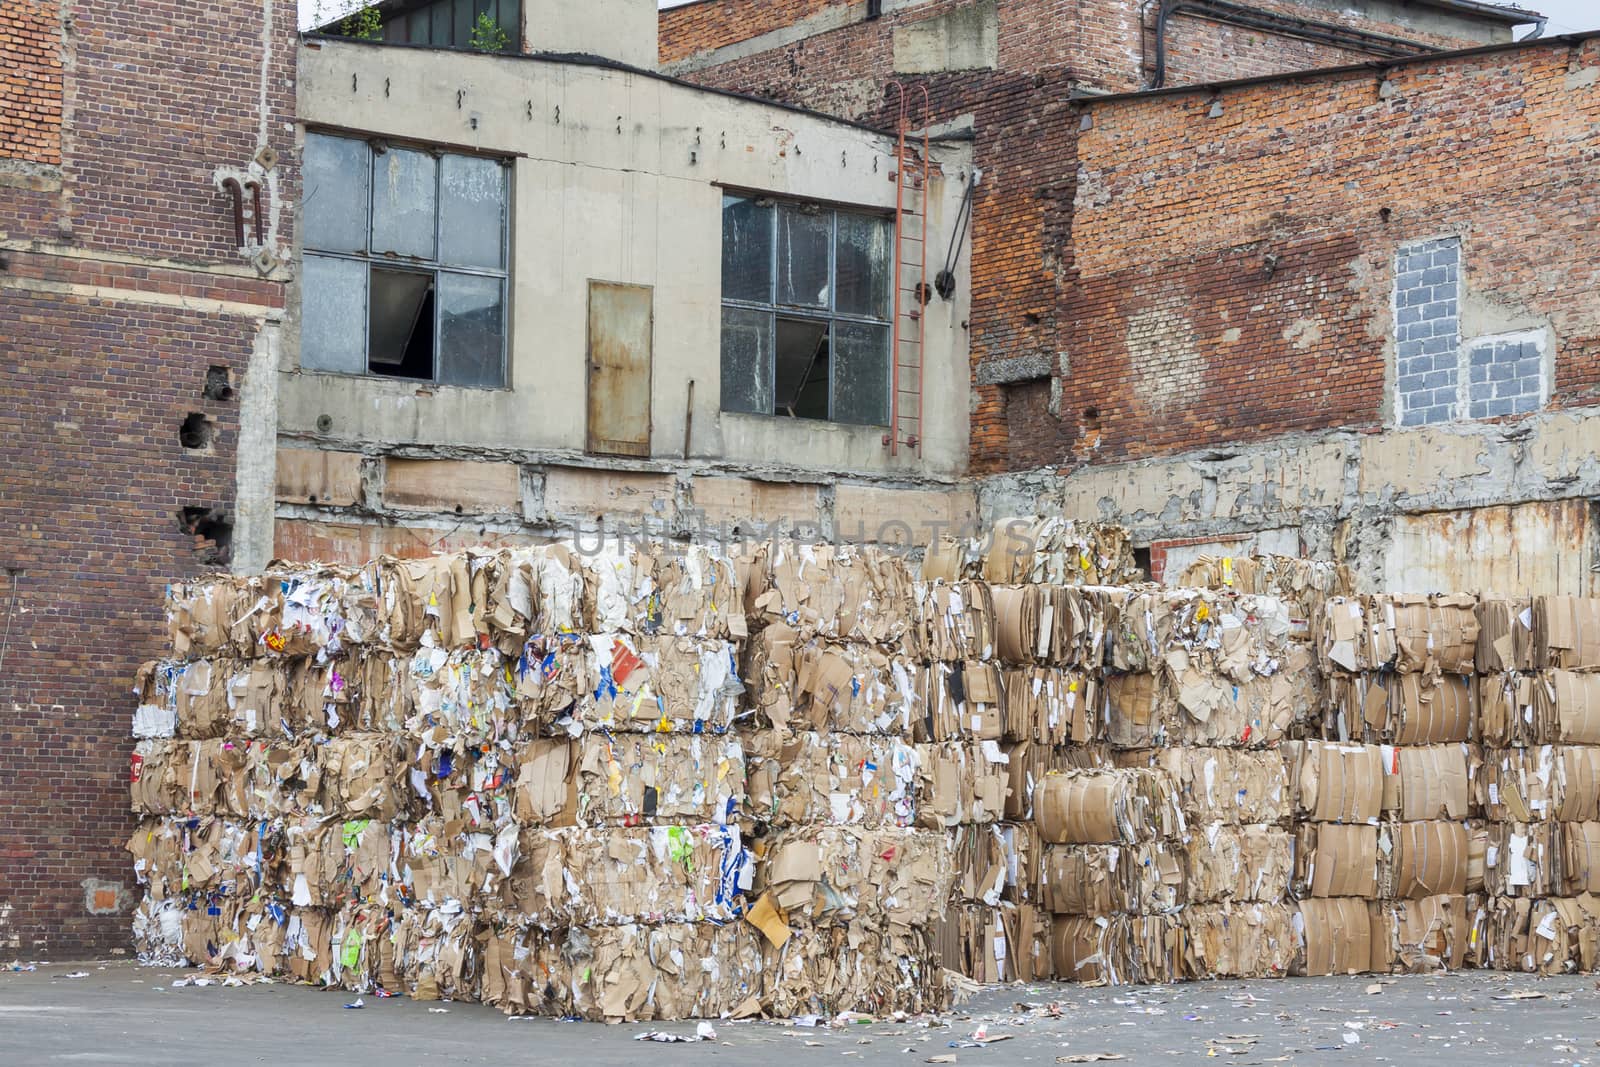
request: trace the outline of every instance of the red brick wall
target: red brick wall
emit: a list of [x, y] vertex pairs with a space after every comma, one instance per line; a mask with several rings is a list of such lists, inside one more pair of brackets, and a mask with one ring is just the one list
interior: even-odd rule
[[[1390, 357], [1392, 262], [1398, 244], [1442, 233], [1462, 236], [1467, 308], [1549, 325], [1557, 338], [1553, 407], [1600, 401], [1600, 308], [1590, 297], [1600, 285], [1600, 240], [1590, 222], [1600, 208], [1592, 163], [1600, 149], [1600, 90], [1582, 70], [1600, 66], [1600, 47], [1592, 40], [1579, 54], [1560, 44], [1399, 67], [1391, 74], [1393, 95], [1381, 98], [1376, 78], [1367, 74], [1251, 86], [1224, 92], [1216, 118], [1208, 94], [1109, 101], [1085, 107], [1094, 124], [1077, 139], [1079, 184], [1071, 233], [1072, 269], [1064, 280], [1060, 320], [1069, 323], [1070, 372], [1062, 381], [1062, 412], [1099, 408], [1101, 429], [1093, 461], [1117, 460], [1332, 427], [1376, 428], [1384, 424], [1384, 370]], [[1002, 416], [998, 398], [979, 410], [980, 420]]]
[[[183, 507], [233, 509], [240, 387], [265, 314], [283, 304], [282, 270], [262, 278], [234, 246], [231, 201], [212, 184], [216, 167], [245, 168], [262, 134], [281, 157], [273, 173], [284, 201], [295, 195], [292, 143], [295, 5], [284, 0], [75, 0], [63, 66], [60, 170], [22, 175], [0, 171], [0, 349], [0, 635], [10, 614], [0, 686], [0, 959], [102, 955], [129, 942], [128, 917], [115, 889], [133, 884], [124, 845], [131, 828], [126, 789], [134, 670], [164, 645], [161, 593], [167, 581], [216, 568], [178, 518]], [[215, 437], [209, 449], [185, 449], [178, 428], [191, 411], [211, 418]], [[234, 397], [207, 399], [202, 393], [211, 366], [231, 374]], [[266, 115], [260, 113], [265, 10], [273, 12]], [[280, 204], [277, 238], [286, 248], [291, 212]], [[8, 96], [0, 122], [15, 121]]]
[[[1232, 348], [1245, 360], [1262, 345], [1281, 349], [1283, 324], [1251, 312], [1257, 301], [1300, 302], [1347, 281], [1326, 272], [1354, 257], [1356, 249], [1328, 236], [1276, 251], [1283, 264], [1270, 278], [1253, 276], [1245, 267], [1249, 251], [1201, 254], [1181, 267], [1195, 285], [1169, 288], [1164, 270], [1086, 281], [1077, 276], [1074, 258], [1091, 239], [1097, 252], [1112, 257], [1131, 245], [1119, 232], [1121, 204], [1102, 212], [1107, 224], [1090, 239], [1071, 239], [1077, 186], [1078, 113], [1066, 100], [1076, 87], [1126, 92], [1141, 87], [1154, 59], [1153, 6], [1141, 27], [1136, 0], [998, 0], [999, 70], [928, 75], [935, 122], [973, 114], [976, 161], [983, 171], [973, 211], [971, 353], [974, 365], [1021, 355], [1066, 356], [1071, 368], [1055, 414], [1032, 385], [976, 385], [971, 429], [972, 467], [980, 472], [1076, 461], [1075, 453], [1115, 456], [1131, 446], [1112, 429], [1136, 419], [1160, 422], [1153, 448], [1232, 434], [1231, 425], [1260, 413], [1269, 432], [1375, 419], [1371, 390], [1382, 387], [1384, 365], [1365, 338], [1371, 324], [1357, 318], [1324, 323], [1319, 337], [1296, 336], [1302, 363], [1315, 360], [1297, 410], [1280, 410], [1276, 395], [1257, 386], [1286, 371], [1245, 364], [1212, 373], [1205, 388], [1210, 405], [1181, 402], [1200, 356], [1174, 356], [1159, 329], [1144, 348], [1170, 382], [1163, 391], [1134, 392], [1139, 367], [1126, 351], [1129, 315], [1150, 329], [1159, 326], [1164, 305], [1186, 312], [1197, 288], [1199, 329], [1240, 333]], [[934, 1], [687, 74], [701, 83], [764, 95], [864, 121], [888, 124], [882, 93], [894, 74], [893, 29], [961, 5], [958, 0]], [[1200, 20], [1177, 18], [1170, 26], [1171, 80], [1251, 74], [1367, 58], [1286, 38], [1239, 34]], [[822, 9], [814, 0], [719, 0], [662, 12], [663, 63], [754, 36]], [[1083, 443], [1078, 416], [1096, 406], [1106, 428], [1098, 451]], [[1137, 159], [1172, 151], [1193, 164], [1195, 145], [1128, 148]], [[1150, 106], [1162, 114], [1199, 105], [1165, 100]], [[1363, 22], [1377, 32], [1408, 36], [1405, 27]], [[1287, 0], [1263, 0], [1259, 7], [1305, 11]], [[1162, 255], [1162, 245], [1146, 245], [1141, 254]]]
[[0, 0], [0, 158], [54, 165], [60, 162], [62, 103], [62, 66], [60, 57], [57, 3], [41, 0]]

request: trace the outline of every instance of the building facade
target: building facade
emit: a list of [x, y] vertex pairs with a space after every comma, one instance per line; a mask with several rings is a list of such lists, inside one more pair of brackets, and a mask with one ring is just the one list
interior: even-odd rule
[[237, 547], [272, 522], [274, 396], [297, 194], [293, 126], [295, 5], [277, 0], [228, 0], [160, 10], [129, 0], [4, 0], [0, 7], [0, 413], [0, 729], [8, 753], [0, 763], [0, 951], [6, 958], [95, 954], [127, 942], [128, 729], [133, 671], [162, 646], [164, 583], [230, 565], [260, 567]]

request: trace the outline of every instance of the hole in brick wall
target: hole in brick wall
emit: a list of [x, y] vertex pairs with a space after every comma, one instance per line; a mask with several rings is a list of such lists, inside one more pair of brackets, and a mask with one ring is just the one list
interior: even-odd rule
[[1031, 325], [1037, 325], [1040, 321], [1040, 315], [1036, 312], [1026, 312], [1024, 317], [1026, 322]]
[[213, 365], [207, 368], [203, 393], [203, 397], [210, 400], [227, 401], [234, 398], [234, 391], [231, 372], [224, 366]]
[[226, 565], [231, 557], [231, 540], [233, 528], [233, 520], [224, 509], [204, 506], [186, 506], [181, 509], [178, 517], [181, 528], [194, 538], [196, 550], [204, 563], [212, 565]]
[[1147, 546], [1141, 548], [1136, 546], [1133, 550], [1133, 556], [1136, 567], [1142, 571], [1148, 578], [1151, 574], [1151, 549]]
[[1083, 426], [1086, 431], [1097, 431], [1100, 427], [1100, 413], [1097, 407], [1091, 406], [1082, 411], [1082, 418]]
[[183, 448], [193, 450], [208, 449], [212, 444], [214, 437], [214, 425], [211, 419], [201, 413], [189, 412], [180, 426], [179, 439]]

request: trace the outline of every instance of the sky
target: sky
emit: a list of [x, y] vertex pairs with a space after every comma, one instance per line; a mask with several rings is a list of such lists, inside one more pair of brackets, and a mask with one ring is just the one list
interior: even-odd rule
[[[1550, 20], [1546, 30], [1547, 35], [1595, 29], [1600, 29], [1600, 0], [1519, 0], [1518, 6], [1544, 13]], [[362, 6], [366, 0], [299, 0], [300, 26], [305, 28], [315, 23], [318, 5], [325, 17], [336, 17], [352, 8]], [[683, 0], [657, 0], [661, 7], [673, 6]], [[580, 3], [584, 0], [570, 0]]]

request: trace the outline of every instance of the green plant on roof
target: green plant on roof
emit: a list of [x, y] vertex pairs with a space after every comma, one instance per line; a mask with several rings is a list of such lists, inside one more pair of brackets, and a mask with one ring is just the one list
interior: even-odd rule
[[479, 14], [469, 36], [469, 44], [472, 49], [482, 52], [495, 52], [507, 50], [510, 38], [494, 18], [486, 12]]
[[382, 26], [381, 18], [376, 5], [361, 8], [343, 19], [340, 28], [342, 35], [363, 40], [377, 40], [381, 38]]

